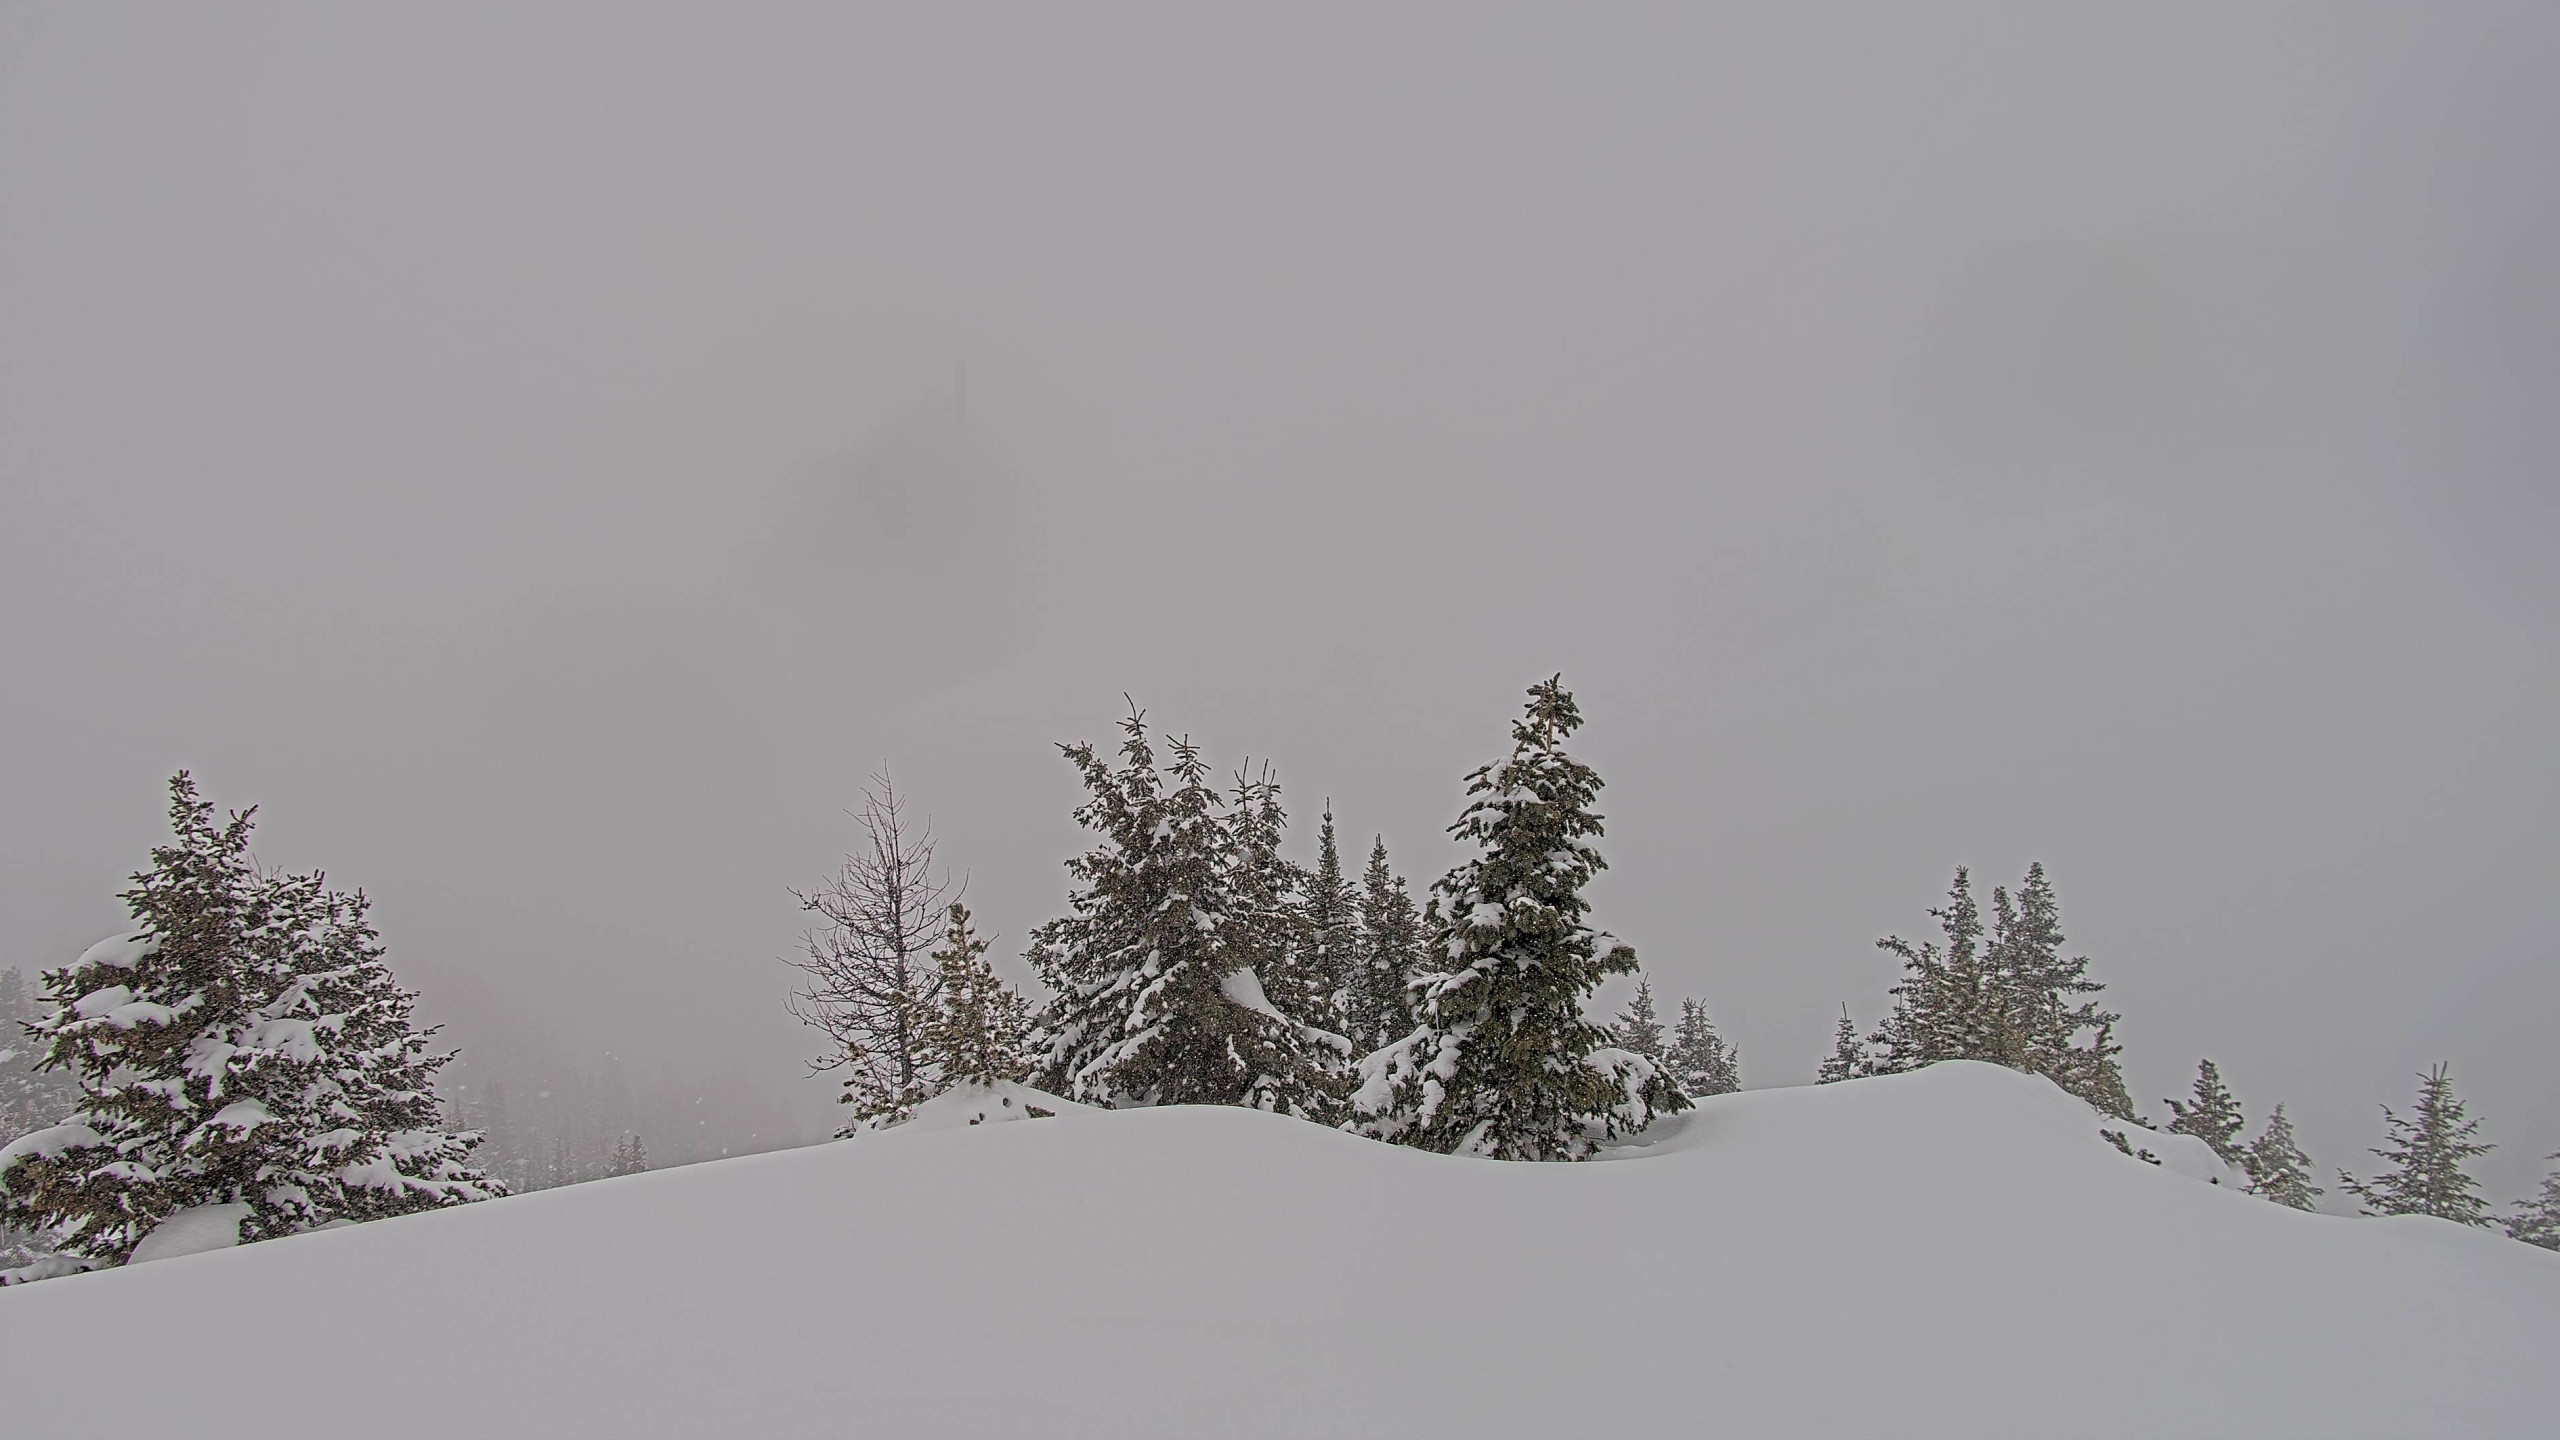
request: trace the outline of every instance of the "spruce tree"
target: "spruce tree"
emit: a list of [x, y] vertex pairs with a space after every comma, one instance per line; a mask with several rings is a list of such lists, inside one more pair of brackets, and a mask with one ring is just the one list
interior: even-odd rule
[[1834, 1049], [1819, 1066], [1817, 1084], [1834, 1083], [1856, 1077], [1866, 1072], [1864, 1049], [1844, 1002], [1836, 1029]]
[[2382, 1107], [2387, 1133], [2386, 1145], [2372, 1152], [2390, 1167], [2368, 1181], [2340, 1172], [2342, 1188], [2363, 1200], [2367, 1215], [2429, 1215], [2476, 1227], [2491, 1224], [2486, 1201], [2477, 1193], [2478, 1182], [2463, 1170], [2465, 1162], [2495, 1148], [2474, 1139], [2481, 1122], [2465, 1119], [2463, 1102], [2454, 1094], [2447, 1066], [2440, 1064], [2420, 1076], [2421, 1088], [2413, 1119], [2402, 1120], [2387, 1105]]
[[1439, 971], [1415, 982], [1416, 1030], [1363, 1060], [1357, 1127], [1373, 1136], [1444, 1153], [1536, 1160], [1585, 1158], [1605, 1138], [1641, 1128], [1657, 1113], [1687, 1108], [1688, 1101], [1659, 1066], [1639, 1055], [1609, 1046], [1609, 1031], [1583, 1014], [1588, 996], [1607, 976], [1636, 970], [1634, 951], [1586, 925], [1585, 884], [1605, 866], [1597, 847], [1603, 821], [1590, 809], [1600, 777], [1561, 748], [1582, 718], [1559, 676], [1533, 688], [1509, 756], [1469, 776], [1470, 803], [1450, 832], [1480, 851], [1434, 886], [1441, 919], [1431, 941]]
[[2273, 1108], [2263, 1132], [2245, 1151], [2242, 1166], [2250, 1177], [2249, 1191], [2291, 1208], [2308, 1211], [2314, 1209], [2314, 1200], [2325, 1191], [2311, 1183], [2313, 1167], [2308, 1156], [2300, 1149], [2281, 1102]]
[[[1658, 1063], [1664, 1060], [1664, 1037], [1648, 979], [1639, 974], [1638, 987], [1627, 1009], [1613, 1028], [1613, 1037], [1616, 1045]], [[1683, 1019], [1687, 1018], [1687, 1010], [1684, 1004]]]
[[1221, 822], [1225, 850], [1219, 864], [1227, 923], [1222, 941], [1231, 968], [1251, 969], [1266, 1000], [1281, 1012], [1330, 1030], [1337, 987], [1317, 957], [1317, 938], [1307, 901], [1309, 873], [1280, 854], [1287, 823], [1278, 782], [1267, 764], [1258, 772], [1240, 767]]
[[1024, 1080], [1030, 1071], [1029, 1036], [1030, 1007], [1021, 995], [999, 978], [985, 958], [988, 942], [976, 937], [972, 917], [963, 903], [951, 903], [944, 940], [932, 957], [941, 979], [940, 1004], [926, 1031], [926, 1049], [944, 1086], [983, 1085]]
[[1360, 952], [1348, 999], [1349, 1034], [1357, 1053], [1366, 1054], [1409, 1032], [1415, 1024], [1406, 989], [1418, 970], [1421, 922], [1402, 876], [1393, 874], [1382, 835], [1375, 837], [1365, 873], [1360, 914]]
[[1994, 918], [1987, 958], [2002, 994], [2002, 1033], [2012, 1039], [2017, 1058], [2006, 1062], [2046, 1076], [2108, 1115], [2130, 1120], [2136, 1116], [2116, 1058], [2122, 1048], [2113, 1040], [2113, 1025], [2123, 1017], [2103, 1008], [2096, 998], [2105, 987], [2088, 976], [2089, 957], [2065, 955], [2057, 898], [2040, 862], [2031, 862], [2014, 903], [2004, 889], [1994, 888]]
[[1359, 898], [1343, 871], [1329, 799], [1320, 820], [1318, 860], [1305, 881], [1304, 913], [1309, 945], [1308, 968], [1317, 982], [1325, 1004], [1319, 1019], [1327, 1028], [1348, 1034], [1355, 1005], [1352, 992], [1359, 976], [1362, 947]]
[[[2537, 1196], [2531, 1200], [2516, 1202], [2515, 1215], [2507, 1222], [2506, 1233], [2512, 1238], [2547, 1249], [2560, 1250], [2560, 1170], [2544, 1177]], [[2547, 1158], [2560, 1160], [2560, 1153]]]
[[1717, 1034], [1703, 1002], [1684, 997], [1667, 1059], [1668, 1067], [1682, 1091], [1693, 1099], [1736, 1092], [1740, 1090], [1737, 1053]]
[[1339, 1056], [1347, 1041], [1283, 1012], [1266, 991], [1253, 961], [1271, 959], [1272, 935], [1257, 923], [1267, 823], [1258, 799], [1241, 817], [1224, 812], [1197, 748], [1187, 740], [1170, 743], [1171, 757], [1160, 772], [1141, 714], [1132, 707], [1116, 768], [1085, 744], [1061, 746], [1089, 792], [1074, 816], [1096, 839], [1096, 847], [1069, 861], [1071, 913], [1035, 928], [1028, 959], [1053, 994], [1036, 1018], [1039, 1055], [1033, 1083], [1080, 1102], [1118, 1107], [1184, 1103], [1237, 1104], [1323, 1119], [1337, 1108]]
[[1946, 903], [1927, 912], [1940, 923], [1944, 942], [1910, 943], [1897, 935], [1881, 938], [1876, 945], [1901, 959], [1905, 973], [1892, 989], [1897, 1004], [1870, 1043], [1877, 1052], [1875, 1068], [1883, 1072], [1907, 1071], [1946, 1059], [1985, 1059], [1992, 1048], [1991, 1006], [1979, 944], [1983, 929], [1966, 868], [1958, 866]]
[[2245, 1168], [2247, 1151], [2241, 1139], [2245, 1124], [2239, 1105], [2224, 1084], [2212, 1060], [2202, 1060], [2192, 1088], [2192, 1101], [2186, 1104], [2174, 1099], [2166, 1100], [2173, 1117], [2168, 1127], [2169, 1132], [2191, 1135], [2204, 1140], [2226, 1164]]
[[300, 1101], [307, 1135], [299, 1180], [331, 1220], [384, 1218], [504, 1194], [471, 1159], [478, 1138], [444, 1129], [435, 1078], [454, 1058], [430, 1049], [437, 1030], [415, 1025], [416, 993], [397, 984], [362, 893], [323, 892], [317, 923], [304, 933], [292, 980], [264, 1009], [267, 1025], [313, 1036], [314, 1050], [302, 1068]]
[[12, 1145], [0, 1167], [0, 1225], [58, 1230], [67, 1249], [98, 1263], [121, 1263], [154, 1227], [178, 1212], [221, 1203], [245, 1206], [238, 1237], [247, 1241], [504, 1193], [466, 1162], [474, 1137], [442, 1131], [431, 1078], [446, 1061], [409, 1022], [413, 996], [392, 982], [361, 896], [329, 891], [318, 874], [261, 876], [247, 853], [253, 812], [236, 812], [223, 824], [183, 771], [171, 781], [174, 843], [158, 847], [123, 898], [137, 926], [43, 977], [51, 1012], [32, 1024], [51, 1064], [77, 1074], [83, 1095], [71, 1116]]

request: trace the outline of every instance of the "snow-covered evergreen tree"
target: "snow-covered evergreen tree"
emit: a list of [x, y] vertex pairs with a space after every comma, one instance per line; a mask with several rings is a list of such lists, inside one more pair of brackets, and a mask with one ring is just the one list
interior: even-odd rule
[[364, 894], [323, 891], [314, 924], [301, 934], [292, 978], [262, 1010], [268, 1025], [291, 1033], [307, 1026], [313, 1044], [301, 1068], [300, 1116], [305, 1127], [302, 1184], [328, 1219], [375, 1219], [504, 1194], [472, 1160], [478, 1137], [444, 1129], [435, 1077], [454, 1057], [430, 1049], [436, 1030], [415, 1025], [416, 992], [401, 987], [387, 964], [385, 947], [370, 921]]
[[[1640, 974], [1638, 987], [1627, 1008], [1611, 1031], [1616, 1045], [1659, 1063], [1664, 1059], [1664, 1034], [1648, 979]], [[1688, 1014], [1684, 1006], [1683, 1019]]]
[[814, 1072], [844, 1072], [839, 1102], [852, 1109], [839, 1137], [899, 1123], [934, 1091], [933, 1078], [925, 1067], [922, 1032], [936, 1005], [938, 978], [926, 956], [941, 931], [950, 884], [934, 877], [935, 843], [927, 827], [912, 824], [886, 770], [874, 775], [857, 818], [864, 839], [824, 887], [794, 896], [823, 922], [803, 936], [803, 955], [790, 961], [808, 980], [788, 1001], [793, 1014], [826, 1037], [829, 1048], [810, 1065]]
[[1693, 1099], [1740, 1091], [1738, 1057], [1733, 1047], [1719, 1036], [1702, 1001], [1684, 997], [1667, 1058], [1668, 1068], [1683, 1091]]
[[2167, 1130], [2202, 1138], [2226, 1164], [2245, 1168], [2247, 1149], [2242, 1140], [2245, 1124], [2239, 1105], [2222, 1081], [2217, 1068], [2209, 1058], [2201, 1061], [2190, 1101], [2166, 1100], [2173, 1116]]
[[1392, 872], [1382, 834], [1375, 837], [1365, 873], [1361, 905], [1361, 948], [1348, 999], [1349, 1036], [1360, 1053], [1368, 1053], [1411, 1031], [1414, 1022], [1407, 987], [1418, 971], [1423, 928], [1403, 877]]
[[1818, 1068], [1817, 1083], [1827, 1084], [1853, 1078], [1866, 1073], [1865, 1052], [1845, 1002], [1836, 1028], [1834, 1048]]
[[1278, 781], [1267, 764], [1258, 771], [1240, 766], [1218, 827], [1225, 847], [1217, 864], [1227, 921], [1221, 943], [1232, 966], [1251, 969], [1266, 1000], [1286, 1016], [1303, 1018], [1330, 1032], [1337, 987], [1317, 956], [1316, 935], [1306, 900], [1310, 874], [1279, 853], [1288, 826]]
[[1318, 859], [1305, 878], [1303, 910], [1308, 944], [1308, 969], [1324, 1000], [1324, 1009], [1316, 1018], [1328, 1029], [1348, 1034], [1355, 1005], [1352, 990], [1359, 977], [1362, 948], [1359, 898], [1342, 867], [1333, 815], [1328, 799], [1320, 822]]
[[1124, 721], [1120, 765], [1112, 767], [1088, 745], [1061, 746], [1088, 788], [1075, 818], [1098, 839], [1094, 848], [1070, 861], [1072, 913], [1036, 928], [1028, 958], [1053, 995], [1037, 1016], [1038, 1086], [1082, 1102], [1114, 1106], [1196, 1103], [1240, 1104], [1322, 1119], [1337, 1108], [1339, 1059], [1348, 1041], [1284, 1013], [1267, 993], [1253, 960], [1268, 957], [1269, 932], [1255, 923], [1257, 876], [1265, 822], [1258, 799], [1246, 809], [1246, 841], [1210, 786], [1197, 748], [1187, 741], [1170, 742], [1171, 758], [1160, 771], [1140, 713]]
[[1431, 1150], [1512, 1159], [1580, 1159], [1609, 1137], [1641, 1128], [1657, 1113], [1687, 1108], [1688, 1101], [1659, 1065], [1610, 1043], [1609, 1030], [1587, 1018], [1582, 1007], [1604, 977], [1636, 970], [1635, 953], [1588, 926], [1584, 885], [1606, 865], [1596, 848], [1603, 821], [1590, 807], [1602, 784], [1597, 774], [1561, 748], [1582, 718], [1558, 676], [1533, 688], [1508, 758], [1477, 770], [1469, 779], [1470, 804], [1450, 831], [1479, 850], [1434, 886], [1443, 917], [1432, 942], [1439, 971], [1414, 982], [1417, 1029], [1362, 1061], [1356, 1125], [1366, 1134]]
[[956, 900], [950, 905], [944, 941], [931, 957], [940, 977], [940, 1003], [926, 1031], [926, 1050], [942, 1085], [982, 1085], [1022, 1080], [1030, 1073], [1030, 1007], [1024, 998], [997, 976], [985, 956], [989, 943], [977, 937], [969, 910]]
[[2413, 1119], [2403, 1120], [2387, 1106], [2382, 1107], [2387, 1133], [2386, 1145], [2371, 1152], [2389, 1163], [2385, 1172], [2365, 1181], [2340, 1171], [2342, 1188], [2363, 1200], [2367, 1215], [2428, 1215], [2484, 1228], [2491, 1223], [2486, 1201], [2477, 1193], [2479, 1183], [2464, 1170], [2465, 1162], [2495, 1148], [2474, 1139], [2481, 1122], [2465, 1119], [2463, 1102], [2454, 1094], [2447, 1066], [2440, 1064], [2420, 1077], [2421, 1088]]
[[[2515, 1203], [2515, 1213], [2506, 1224], [2506, 1233], [2512, 1238], [2547, 1249], [2560, 1250], [2560, 1170], [2544, 1177], [2536, 1198]], [[2560, 1153], [2547, 1158], [2560, 1160]]]
[[2282, 1103], [2275, 1105], [2260, 1136], [2246, 1148], [2241, 1165], [2250, 1178], [2249, 1191], [2291, 1208], [2312, 1210], [2317, 1197], [2326, 1192], [2311, 1183], [2314, 1168], [2308, 1156], [2300, 1149]]
[[250, 811], [220, 823], [183, 771], [171, 781], [174, 844], [158, 847], [124, 899], [137, 926], [43, 977], [52, 1010], [32, 1026], [53, 1064], [76, 1072], [83, 1094], [73, 1114], [0, 1150], [0, 1224], [56, 1230], [66, 1248], [99, 1263], [121, 1263], [155, 1226], [180, 1212], [210, 1205], [243, 1205], [242, 1241], [502, 1194], [466, 1162], [474, 1137], [443, 1131], [431, 1078], [444, 1061], [410, 1023], [411, 995], [393, 984], [360, 896], [329, 891], [318, 874], [261, 876], [249, 856]]

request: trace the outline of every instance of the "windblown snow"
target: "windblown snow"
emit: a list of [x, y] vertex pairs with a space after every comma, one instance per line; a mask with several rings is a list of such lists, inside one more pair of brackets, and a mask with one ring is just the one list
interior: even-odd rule
[[280, 1416], [352, 1417], [365, 1434], [1387, 1435], [2515, 1435], [2543, 1432], [2560, 1409], [2560, 1256], [2441, 1221], [2304, 1215], [2115, 1151], [2087, 1109], [2039, 1079], [1967, 1063], [1907, 1075], [1712, 1098], [1593, 1164], [1521, 1164], [1430, 1156], [1239, 1108], [1059, 1109], [1033, 1123], [986, 1124], [1047, 1099], [1020, 1089], [929, 1106], [932, 1122], [818, 1147], [629, 1177], [0, 1291], [0, 1375], [12, 1434], [272, 1432]]

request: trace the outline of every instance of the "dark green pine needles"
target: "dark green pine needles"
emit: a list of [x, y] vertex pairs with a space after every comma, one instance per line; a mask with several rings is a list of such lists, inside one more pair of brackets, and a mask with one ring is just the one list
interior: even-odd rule
[[1355, 1124], [1366, 1134], [1435, 1151], [1524, 1160], [1584, 1159], [1605, 1138], [1643, 1127], [1656, 1113], [1687, 1108], [1687, 1100], [1656, 1063], [1612, 1045], [1609, 1029], [1585, 1018], [1583, 1004], [1605, 976], [1635, 971], [1635, 953], [1587, 925], [1583, 888], [1605, 865], [1597, 848], [1602, 818], [1591, 810], [1601, 779], [1561, 748], [1582, 718], [1558, 677], [1532, 688], [1508, 758], [1479, 769], [1469, 778], [1470, 803], [1450, 832], [1480, 851], [1437, 883], [1430, 963], [1442, 969], [1414, 984], [1417, 1029], [1363, 1061]]

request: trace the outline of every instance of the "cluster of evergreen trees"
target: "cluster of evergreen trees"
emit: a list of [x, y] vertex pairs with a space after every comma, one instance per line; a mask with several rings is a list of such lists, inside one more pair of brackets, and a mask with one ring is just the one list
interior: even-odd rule
[[1988, 935], [1965, 867], [1958, 866], [1945, 904], [1927, 912], [1941, 924], [1942, 940], [1916, 944], [1892, 935], [1876, 942], [1903, 964], [1892, 1010], [1874, 1033], [1860, 1041], [1844, 1007], [1833, 1051], [1818, 1072], [1821, 1082], [1907, 1071], [1945, 1059], [1979, 1060], [2042, 1075], [2110, 1116], [2131, 1120], [2135, 1110], [2122, 1078], [2113, 1027], [2120, 1018], [2097, 1003], [2103, 986], [2089, 977], [2087, 956], [2066, 956], [2058, 902], [2041, 865], [2032, 863], [2016, 895], [1996, 886]]
[[2188, 1100], [2167, 1099], [2172, 1118], [2167, 1130], [2203, 1139], [2219, 1159], [2246, 1175], [2250, 1191], [2292, 1208], [2311, 1210], [2322, 1189], [2310, 1183], [2314, 1167], [2297, 1143], [2282, 1103], [2275, 1105], [2259, 1138], [2244, 1144], [2245, 1122], [2241, 1108], [2224, 1083], [2213, 1060], [2202, 1060]]
[[1034, 929], [1026, 958], [1050, 994], [1035, 1011], [987, 971], [957, 906], [940, 949], [925, 954], [915, 912], [943, 894], [930, 876], [931, 839], [909, 832], [886, 780], [877, 780], [861, 818], [868, 842], [827, 890], [803, 899], [828, 922], [809, 937], [796, 1009], [832, 1042], [822, 1066], [843, 1069], [853, 1130], [900, 1121], [940, 1087], [1017, 1077], [1074, 1101], [1113, 1107], [1198, 1103], [1250, 1106], [1438, 1151], [1524, 1159], [1580, 1159], [1607, 1139], [1739, 1083], [1733, 1056], [1693, 1001], [1667, 1050], [1658, 1032], [1592, 1023], [1583, 1006], [1604, 978], [1636, 971], [1634, 952], [1588, 925], [1583, 888], [1602, 867], [1597, 774], [1562, 748], [1582, 718], [1558, 677], [1533, 688], [1507, 755], [1468, 776], [1469, 803], [1450, 831], [1477, 852], [1438, 882], [1420, 910], [1376, 838], [1359, 884], [1346, 874], [1329, 805], [1312, 867], [1280, 855], [1287, 816], [1271, 770], [1245, 767], [1221, 784], [1193, 741], [1153, 733], [1134, 704], [1115, 752], [1062, 745], [1087, 794], [1074, 813], [1092, 843], [1070, 862], [1069, 912]]
[[1678, 1019], [1666, 1043], [1649, 981], [1640, 977], [1634, 997], [1612, 1031], [1616, 1043], [1665, 1067], [1683, 1093], [1694, 1099], [1740, 1091], [1738, 1051], [1716, 1031], [1702, 1002], [1691, 998], [1681, 999]]
[[[2466, 1106], [2453, 1089], [2449, 1067], [2441, 1064], [2418, 1076], [2419, 1091], [2412, 1115], [2404, 1118], [2384, 1105], [2385, 1144], [2371, 1152], [2386, 1165], [2368, 1179], [2338, 1171], [2341, 1189], [2358, 1198], [2366, 1215], [2428, 1215], [2483, 1229], [2498, 1224], [2466, 1165], [2495, 1147], [2476, 1139], [2482, 1122], [2466, 1117]], [[2169, 1130], [2202, 1137], [2220, 1157], [2249, 1177], [2250, 1190], [2296, 1208], [2309, 1210], [2322, 1190], [2310, 1184], [2312, 1164], [2296, 1143], [2282, 1103], [2273, 1108], [2265, 1129], [2256, 1140], [2242, 1146], [2243, 1113], [2211, 1060], [2202, 1061], [2188, 1101], [2168, 1100], [2173, 1116]], [[2560, 1171], [2546, 1177], [2536, 1197], [2518, 1203], [2503, 1228], [2510, 1237], [2560, 1251]]]
[[[1573, 1160], [1696, 1099], [1739, 1089], [1738, 1057], [1693, 998], [1668, 1033], [1632, 950], [1591, 926], [1584, 888], [1603, 868], [1598, 775], [1563, 749], [1582, 717], [1557, 677], [1533, 688], [1506, 755], [1467, 776], [1467, 804], [1449, 832], [1472, 848], [1418, 909], [1379, 836], [1358, 884], [1345, 873], [1329, 803], [1311, 867], [1279, 854], [1288, 818], [1268, 767], [1216, 784], [1197, 745], [1151, 732], [1133, 705], [1115, 755], [1062, 745], [1087, 794], [1074, 813], [1092, 844], [1070, 860], [1069, 912], [1034, 929], [1026, 958], [1050, 993], [1037, 1008], [995, 975], [966, 904], [934, 873], [931, 835], [911, 829], [884, 775], [860, 812], [867, 847], [801, 903], [822, 922], [807, 934], [794, 1010], [829, 1039], [819, 1068], [842, 1071], [848, 1133], [899, 1123], [941, 1090], [1019, 1081], [1103, 1107], [1204, 1103], [1252, 1106], [1446, 1154]], [[13, 969], [0, 983], [0, 1240], [14, 1280], [121, 1262], [170, 1216], [211, 1205], [237, 1206], [243, 1241], [649, 1168], [636, 1130], [577, 1158], [559, 1138], [541, 1155], [510, 1125], [502, 1081], [449, 1125], [434, 1091], [445, 1065], [388, 968], [363, 895], [330, 889], [321, 874], [262, 873], [249, 856], [250, 811], [220, 821], [183, 771], [170, 782], [173, 835], [123, 896], [135, 926], [30, 985]], [[1970, 1058], [2043, 1075], [2106, 1115], [2139, 1125], [2087, 957], [2066, 954], [2058, 903], [2041, 865], [2031, 865], [2015, 895], [1995, 887], [1987, 924], [1959, 867], [1930, 942], [1878, 941], [1902, 966], [1890, 1014], [1862, 1038], [1844, 1006], [1823, 1083]], [[2386, 1106], [2382, 1172], [2339, 1182], [2371, 1212], [2495, 1223], [2465, 1163], [2488, 1151], [2439, 1065], [2406, 1120]], [[2208, 1059], [2166, 1128], [2200, 1138], [2268, 1200], [2307, 1210], [2322, 1193], [2280, 1103], [2251, 1142], [2239, 1104]], [[2560, 1172], [2505, 1222], [2510, 1236], [2560, 1250]], [[1635, 974], [1635, 996], [1613, 1027], [1584, 1013], [1598, 985]], [[485, 1157], [465, 1117], [503, 1137]]]
[[242, 1207], [237, 1234], [245, 1241], [476, 1200], [503, 1192], [469, 1158], [477, 1137], [445, 1130], [433, 1081], [450, 1056], [430, 1052], [432, 1033], [413, 1024], [414, 995], [394, 981], [361, 893], [329, 889], [322, 874], [261, 873], [248, 853], [253, 814], [237, 811], [222, 823], [183, 771], [171, 781], [172, 843], [159, 847], [123, 897], [135, 927], [42, 977], [42, 1000], [21, 1026], [48, 1071], [75, 1084], [68, 1109], [0, 1150], [0, 1225], [45, 1236], [60, 1256], [12, 1278], [123, 1262], [152, 1230], [175, 1214], [217, 1204]]
[[[2120, 1016], [2101, 1007], [2086, 956], [2065, 956], [2058, 901], [2041, 864], [2034, 863], [2014, 896], [1995, 887], [1988, 934], [1964, 867], [1958, 867], [1945, 904], [1930, 910], [1943, 938], [1915, 945], [1895, 935], [1877, 941], [1902, 967], [1889, 1016], [1862, 1039], [1845, 1004], [1817, 1083], [1906, 1071], [1945, 1059], [1977, 1060], [2046, 1076], [2107, 1116], [2144, 1126], [2123, 1081], [2113, 1029]], [[2464, 1163], [2488, 1151], [2441, 1065], [2421, 1077], [2415, 1113], [2405, 1120], [2385, 1106], [2386, 1145], [2374, 1152], [2387, 1166], [2368, 1180], [2339, 1171], [2340, 1185], [2374, 1215], [2424, 1214], [2480, 1227], [2496, 1223]], [[2212, 1060], [2202, 1060], [2188, 1099], [2168, 1099], [2168, 1131], [2202, 1138], [2217, 1157], [2246, 1177], [2248, 1191], [2292, 1208], [2310, 1210], [2324, 1192], [2280, 1102], [2256, 1138], [2244, 1142], [2245, 1116]], [[2505, 1222], [2509, 1236], [2560, 1250], [2560, 1171]], [[1641, 1032], [1658, 1035], [1648, 995], [1640, 995]], [[2113, 1144], [2146, 1160], [2118, 1130], [2101, 1130]]]

